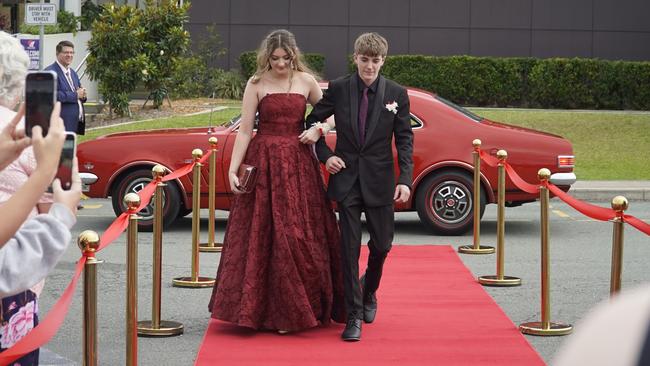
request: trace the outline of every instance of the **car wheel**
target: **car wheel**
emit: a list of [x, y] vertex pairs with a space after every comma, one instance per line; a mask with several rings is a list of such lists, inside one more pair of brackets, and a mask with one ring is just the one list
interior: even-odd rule
[[190, 214], [193, 211], [190, 209], [188, 209], [183, 206], [180, 209], [177, 217], [180, 218], [184, 217]]
[[[436, 233], [444, 235], [459, 235], [465, 233], [472, 227], [473, 219], [473, 180], [469, 174], [456, 171], [446, 171], [431, 175], [424, 180], [419, 187], [415, 198], [418, 215], [421, 221], [428, 226]], [[481, 191], [480, 213], [481, 218], [484, 212], [486, 203], [485, 191]]]
[[[123, 202], [124, 196], [128, 193], [137, 193], [152, 181], [152, 176], [151, 171], [142, 169], [130, 172], [122, 177], [114, 184], [112, 192], [112, 204], [115, 214], [118, 215], [126, 211], [126, 206]], [[180, 194], [176, 184], [169, 181], [163, 191], [163, 220], [165, 228], [171, 224], [178, 216], [180, 209]], [[151, 231], [153, 228], [153, 196], [151, 202], [137, 214], [140, 216], [138, 224], [140, 230], [145, 231]]]

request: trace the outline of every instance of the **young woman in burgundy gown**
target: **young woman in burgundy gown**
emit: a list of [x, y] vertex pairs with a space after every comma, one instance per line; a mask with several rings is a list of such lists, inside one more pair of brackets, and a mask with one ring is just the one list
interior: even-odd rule
[[[344, 322], [344, 313], [339, 233], [331, 202], [327, 198], [319, 165], [311, 146], [300, 143], [299, 137], [303, 133], [306, 103], [315, 104], [323, 95], [313, 74], [303, 63], [293, 35], [285, 30], [277, 30], [269, 34], [263, 41], [257, 55], [258, 70], [246, 85], [243, 99], [241, 123], [238, 131], [229, 169], [230, 187], [235, 194], [230, 213], [216, 281], [209, 306], [213, 318], [255, 329], [277, 330], [281, 333], [306, 329], [332, 321]], [[236, 173], [241, 163], [257, 166], [258, 175], [253, 192], [243, 194], [238, 188], [239, 182]], [[255, 137], [253, 131], [256, 111], [259, 119]]]

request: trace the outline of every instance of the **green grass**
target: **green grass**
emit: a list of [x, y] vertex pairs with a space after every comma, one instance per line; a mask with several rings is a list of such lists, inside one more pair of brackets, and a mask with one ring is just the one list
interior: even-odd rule
[[[576, 174], [580, 180], [650, 180], [650, 113], [561, 111], [551, 110], [530, 110], [470, 108], [474, 112], [489, 119], [548, 132], [562, 136], [572, 142], [576, 159]], [[80, 136], [79, 141], [93, 139], [99, 136], [117, 132], [166, 128], [183, 128], [208, 126], [209, 114], [203, 114], [189, 117], [174, 117], [134, 123], [89, 131], [85, 136]], [[225, 123], [240, 112], [240, 104], [234, 103], [227, 109], [215, 112], [212, 116], [213, 125]]]
[[472, 108], [473, 112], [492, 120], [535, 129], [563, 136], [572, 142], [576, 159], [576, 174], [579, 180], [650, 180], [650, 113], [559, 111], [552, 111]]
[[[198, 115], [182, 117], [172, 117], [154, 120], [135, 122], [103, 128], [95, 129], [87, 132], [86, 135], [79, 136], [79, 142], [95, 139], [100, 136], [112, 133], [141, 130], [147, 130], [169, 128], [187, 128], [208, 126], [210, 119], [210, 114], [206, 113]], [[240, 113], [240, 107], [215, 111], [212, 115], [212, 125], [214, 126], [223, 124], [227, 122], [233, 117]]]

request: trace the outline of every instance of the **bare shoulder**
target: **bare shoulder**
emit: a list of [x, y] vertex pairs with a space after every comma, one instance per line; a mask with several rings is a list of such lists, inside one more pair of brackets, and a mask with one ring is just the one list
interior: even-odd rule
[[255, 80], [253, 77], [249, 78], [246, 84], [245, 91], [246, 94], [258, 95], [261, 89], [261, 79], [259, 79]]
[[303, 83], [307, 85], [317, 84], [317, 81], [313, 75], [307, 72], [300, 71], [296, 71], [294, 75], [295, 75], [296, 79]]

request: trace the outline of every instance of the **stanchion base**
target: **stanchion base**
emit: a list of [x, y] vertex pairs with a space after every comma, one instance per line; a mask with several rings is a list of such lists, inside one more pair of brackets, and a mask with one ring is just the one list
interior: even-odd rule
[[199, 251], [202, 252], [221, 252], [223, 247], [223, 243], [215, 243], [211, 246], [207, 243], [203, 243], [199, 244]]
[[500, 279], [497, 275], [491, 275], [487, 276], [481, 276], [477, 279], [479, 283], [485, 286], [505, 287], [520, 286], [521, 284], [521, 279], [517, 277], [508, 276], [504, 276]]
[[491, 254], [495, 252], [495, 248], [491, 246], [482, 246], [482, 245], [477, 248], [476, 248], [472, 245], [465, 245], [458, 247], [458, 253], [469, 254]]
[[519, 326], [519, 330], [524, 334], [534, 335], [539, 336], [563, 336], [572, 333], [573, 327], [567, 324], [551, 323], [549, 328], [544, 328], [541, 322], [529, 322], [527, 323], [523, 323]]
[[161, 320], [158, 328], [153, 328], [152, 322], [150, 319], [145, 321], [139, 321], [137, 326], [138, 336], [151, 337], [165, 337], [181, 335], [184, 331], [184, 327], [182, 323], [171, 321], [165, 321]]
[[172, 283], [174, 287], [197, 288], [202, 288], [209, 287], [213, 286], [215, 282], [215, 278], [203, 277], [199, 276], [196, 281], [191, 278], [193, 277], [179, 277], [173, 279]]

